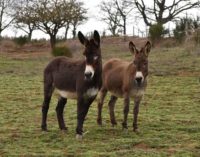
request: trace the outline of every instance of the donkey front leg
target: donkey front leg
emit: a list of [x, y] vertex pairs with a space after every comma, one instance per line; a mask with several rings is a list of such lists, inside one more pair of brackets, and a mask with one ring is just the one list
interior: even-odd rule
[[134, 103], [134, 117], [133, 126], [133, 130], [134, 132], [138, 132], [138, 127], [137, 122], [139, 110], [139, 105], [141, 100], [135, 100]]
[[89, 108], [91, 104], [95, 98], [94, 96], [94, 98], [90, 98], [86, 100], [83, 98], [78, 98], [77, 109], [77, 123], [76, 134], [76, 138], [78, 139], [82, 139], [83, 128], [83, 124], [86, 116], [88, 112]]
[[63, 117], [63, 112], [66, 102], [67, 104], [67, 99], [62, 97], [59, 99], [56, 109], [57, 115], [57, 116], [59, 127], [61, 130], [67, 130], [67, 126], [66, 128], [65, 123]]
[[108, 103], [110, 115], [110, 119], [112, 126], [117, 125], [117, 123], [115, 117], [114, 110], [115, 104], [117, 100], [117, 97], [112, 95], [111, 96], [109, 103]]
[[124, 115], [124, 120], [122, 124], [123, 129], [128, 129], [127, 124], [127, 120], [129, 109], [130, 100], [129, 97], [125, 97], [124, 102], [124, 111], [123, 109]]

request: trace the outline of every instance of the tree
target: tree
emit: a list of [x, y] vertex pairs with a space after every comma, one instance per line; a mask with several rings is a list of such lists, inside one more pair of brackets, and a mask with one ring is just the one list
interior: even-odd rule
[[9, 27], [12, 22], [13, 22], [14, 18], [10, 16], [12, 12], [12, 8], [11, 10], [12, 7], [11, 7], [13, 3], [13, 0], [0, 0], [0, 37], [1, 39], [1, 34], [3, 30], [4, 30], [8, 27]]
[[50, 42], [52, 50], [55, 46], [56, 42], [56, 36], [60, 28], [65, 27], [67, 22], [72, 20], [74, 18], [75, 12], [74, 10], [76, 9], [75, 6], [78, 7], [72, 3], [74, 3], [74, 1], [60, 0], [36, 0], [36, 1], [32, 10], [36, 18], [36, 26], [37, 28], [50, 36]]
[[83, 3], [81, 2], [77, 2], [74, 0], [73, 7], [73, 17], [71, 21], [72, 29], [73, 38], [77, 37], [76, 36], [76, 31], [78, 26], [82, 24], [86, 19], [87, 21], [87, 19], [86, 15], [87, 11], [84, 7], [83, 9]]
[[33, 11], [32, 10], [33, 5], [33, 1], [29, 0], [21, 0], [21, 2], [18, 1], [14, 8], [15, 10], [15, 15], [14, 13], [15, 22], [14, 20], [15, 26], [16, 28], [20, 29], [26, 33], [28, 34], [28, 40], [30, 41], [32, 36], [32, 32], [36, 29], [36, 20], [37, 20]]
[[117, 29], [119, 28], [120, 18], [120, 14], [118, 9], [115, 8], [117, 7], [113, 7], [115, 3], [111, 2], [112, 1], [108, 2], [102, 1], [102, 2], [99, 6], [101, 13], [102, 11], [102, 16], [99, 18], [103, 21], [108, 24], [108, 28], [114, 37], [117, 33]]
[[123, 24], [119, 24], [119, 27], [120, 25], [123, 29], [123, 32], [124, 36], [126, 35], [126, 31], [127, 17], [132, 10], [134, 8], [130, 8], [130, 2], [126, 0], [119, 1], [121, 2], [119, 4], [118, 0], [115, 0], [115, 4], [117, 8], [117, 9], [119, 12], [123, 22]]
[[[175, 19], [179, 14], [185, 11], [190, 9], [199, 7], [200, 3], [200, 1], [198, 0], [190, 1], [192, 0], [174, 0], [170, 2], [166, 0], [149, 0], [147, 5], [147, 2], [143, 0], [135, 0], [133, 1], [138, 11], [141, 15], [142, 16], [144, 21], [147, 26], [151, 26], [154, 23], [159, 23], [163, 25], [164, 24]], [[151, 3], [150, 5], [149, 3], [150, 1]]]
[[101, 18], [104, 22], [108, 24], [109, 28], [110, 32], [111, 30], [112, 35], [116, 35], [117, 30], [121, 27], [123, 28], [123, 34], [126, 35], [126, 31], [127, 19], [128, 14], [132, 11], [133, 8], [130, 7], [130, 2], [126, 0], [115, 0], [113, 1], [107, 2], [103, 1], [99, 6], [101, 11], [103, 14]]
[[72, 15], [70, 16], [73, 18], [69, 18], [66, 22], [65, 27], [65, 41], [67, 38], [68, 32], [70, 28], [71, 26], [72, 28], [72, 30], [73, 38], [77, 37], [76, 36], [76, 30], [78, 26], [82, 24], [86, 19], [87, 21], [87, 19], [86, 15], [87, 11], [83, 6], [84, 3], [80, 2], [79, 2], [76, 0], [70, 0], [70, 5], [72, 6], [70, 6], [72, 11]]
[[50, 36], [50, 42], [52, 50], [55, 46], [56, 42], [56, 36], [60, 28], [61, 28], [65, 25], [66, 19], [70, 18], [70, 16], [69, 3], [64, 0], [60, 1], [56, 0], [39, 0], [34, 4], [34, 8], [33, 10], [37, 20], [36, 21], [36, 26], [37, 28]]

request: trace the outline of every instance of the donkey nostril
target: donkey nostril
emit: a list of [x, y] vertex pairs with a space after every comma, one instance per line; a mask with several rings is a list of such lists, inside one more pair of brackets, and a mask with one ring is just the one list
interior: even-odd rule
[[86, 74], [85, 72], [85, 77], [87, 78], [91, 78], [92, 74], [91, 72], [87, 72]]
[[136, 83], [141, 83], [142, 79], [142, 77], [137, 77], [135, 80], [138, 82]]

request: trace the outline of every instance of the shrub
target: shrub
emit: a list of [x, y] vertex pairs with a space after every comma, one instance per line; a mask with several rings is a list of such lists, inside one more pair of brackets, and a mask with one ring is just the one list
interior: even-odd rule
[[19, 36], [21, 37], [17, 37], [12, 40], [17, 44], [17, 45], [22, 46], [29, 42], [28, 37], [26, 36]]
[[165, 31], [163, 25], [158, 23], [159, 24], [152, 24], [154, 25], [150, 26], [149, 33], [151, 39], [153, 43], [158, 40], [162, 37]]
[[58, 47], [59, 46], [55, 47], [52, 51], [53, 56], [63, 56], [72, 57], [72, 54], [70, 50], [65, 46], [60, 46]]
[[197, 29], [194, 34], [194, 41], [196, 46], [200, 46], [200, 29]]
[[[198, 16], [196, 19], [189, 18], [185, 17], [187, 18], [183, 18], [176, 22], [176, 26], [174, 30], [173, 31], [175, 39], [180, 43], [182, 43], [185, 39], [186, 36], [185, 31], [188, 31], [185, 29], [189, 29], [189, 31], [191, 26], [192, 27], [194, 28], [192, 29], [197, 29], [199, 26], [199, 22], [198, 24], [199, 18]], [[185, 27], [189, 27], [189, 28], [187, 28]]]

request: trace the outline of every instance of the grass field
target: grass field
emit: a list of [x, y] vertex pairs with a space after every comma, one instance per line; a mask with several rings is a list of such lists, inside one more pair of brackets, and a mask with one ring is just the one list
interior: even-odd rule
[[[150, 64], [150, 72], [148, 80], [149, 84], [144, 98], [140, 106], [139, 119], [139, 125], [140, 133], [137, 134], [132, 131], [132, 117], [133, 104], [131, 104], [128, 122], [130, 130], [126, 133], [121, 129], [123, 101], [119, 99], [116, 105], [116, 116], [118, 123], [117, 127], [112, 128], [110, 124], [107, 105], [108, 96], [103, 109], [103, 126], [99, 127], [96, 123], [97, 111], [96, 113], [97, 103], [93, 103], [89, 111], [84, 127], [85, 132], [84, 139], [80, 141], [75, 140], [76, 116], [76, 101], [69, 100], [65, 110], [65, 118], [69, 131], [67, 132], [61, 132], [58, 127], [55, 110], [57, 100], [57, 96], [55, 93], [52, 99], [48, 116], [48, 126], [49, 132], [41, 132], [40, 128], [41, 118], [41, 108], [43, 91], [42, 86], [42, 73], [45, 66], [51, 58], [49, 56], [27, 57], [24, 58], [8, 56], [0, 53], [0, 156], [87, 156], [95, 157], [116, 156], [127, 157], [140, 156], [144, 157], [171, 156], [184, 157], [193, 156], [200, 157], [200, 57], [195, 54], [186, 52], [183, 48], [163, 48], [152, 50], [149, 60]], [[103, 52], [104, 60], [113, 56], [130, 60], [131, 56], [128, 52], [121, 53], [115, 50], [108, 54], [106, 48]]]

